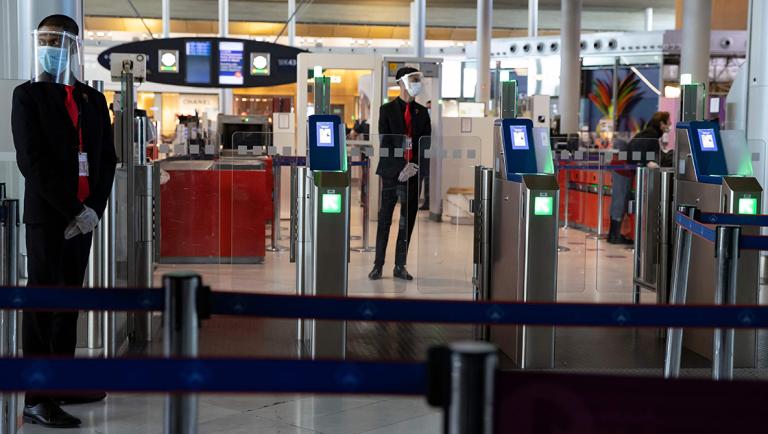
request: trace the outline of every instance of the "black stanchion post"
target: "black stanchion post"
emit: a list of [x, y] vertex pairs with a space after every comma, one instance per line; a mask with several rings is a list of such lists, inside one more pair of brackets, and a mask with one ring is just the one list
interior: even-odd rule
[[[165, 294], [164, 331], [164, 354], [166, 358], [195, 358], [198, 354], [198, 330], [201, 318], [206, 317], [205, 312], [199, 312], [201, 302], [208, 290], [202, 286], [201, 277], [197, 274], [189, 272], [178, 272], [164, 275], [163, 282]], [[164, 427], [164, 434], [197, 434], [198, 396], [193, 394], [171, 394], [166, 399]]]
[[[676, 224], [675, 243], [672, 274], [672, 283], [669, 304], [685, 304], [687, 293], [688, 276], [690, 261], [692, 236], [690, 232]], [[678, 378], [680, 370], [683, 332], [682, 328], [669, 328], [667, 334], [664, 373], [664, 378]], [[676, 210], [691, 218], [695, 217], [696, 207], [682, 205]]]
[[[736, 298], [737, 273], [739, 253], [739, 241], [741, 228], [737, 226], [717, 226], [716, 231], [716, 244], [715, 253], [717, 261], [715, 296], [715, 304], [720, 305], [726, 304], [731, 305], [735, 304]], [[731, 328], [724, 330], [718, 327], [714, 332], [713, 342], [712, 371], [712, 380], [731, 380], [733, 376], [733, 349], [735, 329]]]
[[443, 430], [444, 434], [493, 434], [494, 385], [496, 368], [498, 363], [497, 348], [490, 343], [469, 341], [455, 343], [445, 347], [435, 347], [430, 350], [428, 365], [428, 401], [431, 405], [443, 408], [444, 412]]

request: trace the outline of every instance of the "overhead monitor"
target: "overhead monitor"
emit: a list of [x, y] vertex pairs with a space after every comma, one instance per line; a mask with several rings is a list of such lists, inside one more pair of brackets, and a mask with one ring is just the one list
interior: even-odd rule
[[700, 145], [701, 150], [705, 152], [717, 152], [718, 150], [717, 142], [714, 129], [699, 129], [698, 133]]
[[211, 52], [211, 41], [186, 41], [186, 58], [185, 79], [188, 84], [211, 84], [211, 64], [210, 60]]
[[231, 41], [219, 41], [219, 84], [224, 85], [241, 85], [245, 82], [243, 73], [244, 67], [244, 46], [243, 42]]

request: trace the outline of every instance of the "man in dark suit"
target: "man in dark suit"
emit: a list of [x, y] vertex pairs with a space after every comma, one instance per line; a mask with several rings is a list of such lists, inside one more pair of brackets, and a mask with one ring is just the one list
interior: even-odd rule
[[[102, 94], [79, 81], [80, 72], [78, 26], [70, 17], [54, 15], [43, 19], [34, 35], [36, 64], [33, 79], [15, 88], [12, 103], [12, 130], [19, 168], [25, 180], [24, 217], [28, 258], [28, 287], [82, 287], [91, 246], [92, 234], [105, 208], [111, 190], [117, 161], [106, 100]], [[23, 312], [23, 349], [25, 357], [73, 357], [75, 353], [77, 312]], [[24, 417], [26, 422], [57, 428], [80, 426], [80, 420], [64, 411], [59, 405], [103, 399], [106, 394], [70, 397], [28, 393], [25, 399]]]
[[406, 269], [407, 253], [418, 210], [419, 184], [417, 175], [419, 171], [419, 149], [420, 139], [431, 135], [431, 123], [427, 108], [415, 102], [415, 98], [421, 91], [422, 74], [412, 67], [402, 67], [395, 75], [400, 88], [399, 98], [380, 106], [379, 133], [381, 137], [381, 146], [380, 159], [376, 172], [380, 177], [381, 185], [381, 194], [376, 243], [376, 256], [373, 270], [368, 274], [371, 280], [381, 279], [394, 209], [399, 199], [401, 206], [399, 229], [397, 238], [394, 277], [406, 280], [414, 279]]

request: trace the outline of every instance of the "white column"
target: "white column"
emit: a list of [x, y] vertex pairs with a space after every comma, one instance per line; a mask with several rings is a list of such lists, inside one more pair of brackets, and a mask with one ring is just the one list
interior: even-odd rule
[[412, 0], [411, 3], [410, 26], [410, 39], [413, 52], [416, 57], [425, 57], [426, 24], [426, 0]]
[[561, 133], [571, 134], [578, 132], [579, 122], [580, 90], [580, 40], [582, 0], [561, 0], [561, 58], [560, 77], [559, 110], [561, 114]]
[[528, 0], [528, 37], [538, 37], [538, 15], [539, 9], [538, 0]]
[[170, 38], [170, 0], [162, 0], [162, 9], [161, 13], [162, 23], [162, 32], [163, 38]]
[[476, 41], [477, 80], [475, 98], [476, 102], [488, 103], [490, 99], [490, 59], [492, 24], [492, 20], [493, 0], [477, 0], [477, 18]]
[[709, 64], [712, 0], [684, 0], [683, 7], [682, 46], [680, 69], [680, 74], [691, 74], [694, 83], [704, 83], [707, 89], [709, 74]]
[[288, 0], [288, 16], [289, 20], [287, 29], [288, 33], [288, 45], [295, 46], [296, 30], [296, 19], [295, 15], [296, 7], [296, 0]]
[[[219, 0], [219, 11], [218, 15], [219, 21], [219, 37], [229, 37], [229, 0]], [[219, 113], [227, 115], [232, 114], [233, 110], [233, 94], [232, 89], [221, 89], [219, 95]]]
[[654, 31], [653, 30], [653, 22], [654, 12], [653, 8], [649, 7], [644, 10], [645, 18], [645, 24], [644, 28], [646, 32]]

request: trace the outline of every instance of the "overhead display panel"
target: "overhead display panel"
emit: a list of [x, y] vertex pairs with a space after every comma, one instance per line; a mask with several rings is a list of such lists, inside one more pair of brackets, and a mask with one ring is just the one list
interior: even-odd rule
[[186, 69], [186, 83], [191, 84], [211, 84], [211, 41], [188, 41], [186, 44]]
[[219, 84], [226, 85], [243, 85], [244, 82], [243, 67], [244, 44], [242, 42], [228, 41], [221, 41], [219, 44]]
[[147, 81], [163, 84], [211, 88], [228, 88], [272, 86], [296, 82], [297, 55], [305, 51], [296, 48], [272, 43], [230, 38], [207, 38], [191, 37], [180, 38], [157, 39], [133, 42], [113, 47], [101, 53], [98, 58], [99, 64], [108, 69], [110, 68], [110, 58], [113, 53], [144, 54], [147, 59]]

